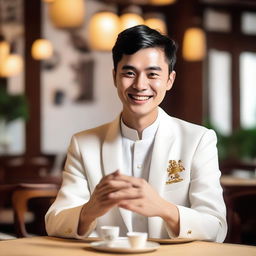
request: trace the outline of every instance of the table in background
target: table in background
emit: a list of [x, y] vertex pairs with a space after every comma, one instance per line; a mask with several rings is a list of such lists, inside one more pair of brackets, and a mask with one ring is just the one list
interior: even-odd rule
[[[27, 256], [87, 256], [112, 255], [120, 255], [122, 254], [106, 253], [96, 251], [90, 247], [91, 239], [83, 240], [65, 239], [50, 237], [45, 237], [41, 237], [23, 238], [14, 240], [2, 241], [0, 243], [0, 249], [1, 255], [16, 256], [26, 255]], [[179, 244], [163, 244], [155, 251], [146, 254], [153, 256], [182, 256], [186, 255], [193, 256], [217, 256], [221, 255], [230, 256], [256, 256], [256, 247], [250, 246], [230, 244], [227, 244], [199, 241]], [[136, 255], [142, 255], [141, 253]]]
[[221, 182], [222, 186], [223, 186], [228, 189], [228, 188], [233, 187], [231, 188], [240, 187], [245, 187], [249, 188], [252, 187], [256, 187], [256, 177], [252, 178], [242, 178], [231, 175], [223, 175], [221, 178]]
[[250, 178], [243, 178], [231, 175], [223, 175], [221, 178], [221, 183], [223, 188], [224, 194], [224, 198], [226, 203], [227, 209], [228, 233], [225, 241], [232, 243], [243, 243], [256, 245], [256, 218], [255, 220], [256, 212], [256, 177], [252, 175]]

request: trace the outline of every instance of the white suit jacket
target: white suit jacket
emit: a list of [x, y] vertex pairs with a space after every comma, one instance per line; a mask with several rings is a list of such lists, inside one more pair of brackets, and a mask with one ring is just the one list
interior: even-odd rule
[[[148, 182], [166, 200], [177, 205], [180, 216], [180, 238], [194, 238], [222, 242], [226, 235], [227, 230], [226, 219], [226, 211], [219, 179], [220, 175], [218, 163], [216, 144], [216, 135], [212, 130], [168, 116], [163, 110], [159, 108], [160, 121], [154, 143]], [[122, 139], [120, 129], [120, 115], [114, 121], [96, 128], [81, 132], [73, 136], [69, 147], [66, 164], [63, 173], [63, 182], [57, 197], [45, 216], [47, 235], [77, 238], [83, 238], [77, 234], [79, 215], [83, 205], [88, 201], [92, 192], [103, 176], [113, 172], [118, 169], [122, 172]], [[116, 207], [102, 217], [98, 218], [96, 226], [83, 237], [99, 234], [99, 227], [103, 225], [120, 225], [121, 236], [132, 230], [131, 216], [127, 210]], [[172, 232], [160, 217], [149, 217], [148, 222], [148, 229], [149, 237], [156, 238], [167, 238], [173, 236]], [[179, 173], [183, 180], [177, 183], [167, 184], [169, 160], [181, 160], [185, 170]]]

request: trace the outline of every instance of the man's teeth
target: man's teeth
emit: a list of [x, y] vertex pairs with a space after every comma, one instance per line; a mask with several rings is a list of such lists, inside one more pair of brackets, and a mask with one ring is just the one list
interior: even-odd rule
[[131, 99], [132, 98], [136, 100], [141, 100], [142, 101], [147, 100], [151, 97], [149, 96], [139, 96], [131, 95]]

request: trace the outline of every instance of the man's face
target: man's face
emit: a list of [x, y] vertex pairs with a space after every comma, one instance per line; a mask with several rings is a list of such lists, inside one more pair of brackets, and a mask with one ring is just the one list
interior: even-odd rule
[[175, 78], [175, 73], [174, 71], [169, 74], [168, 69], [168, 64], [165, 58], [164, 51], [160, 48], [145, 48], [147, 49], [142, 49], [131, 55], [124, 55], [119, 63], [118, 62], [116, 73], [114, 71], [114, 82], [118, 92], [119, 97], [123, 105], [123, 118], [128, 124], [130, 120], [135, 118], [146, 117], [153, 122], [157, 115], [157, 108], [164, 98], [166, 91], [171, 89], [173, 83]]

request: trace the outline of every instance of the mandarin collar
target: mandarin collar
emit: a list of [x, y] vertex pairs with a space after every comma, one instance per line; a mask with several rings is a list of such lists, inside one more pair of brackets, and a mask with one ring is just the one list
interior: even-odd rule
[[[139, 135], [139, 134], [136, 130], [129, 127], [124, 123], [122, 117], [121, 119], [121, 132], [123, 136], [131, 140], [135, 141], [140, 140]], [[150, 126], [149, 126], [144, 129], [142, 133], [142, 138], [141, 140], [149, 139], [154, 137], [156, 133], [157, 129], [159, 125], [159, 119], [160, 121], [159, 115], [160, 117], [159, 112], [157, 118]]]

